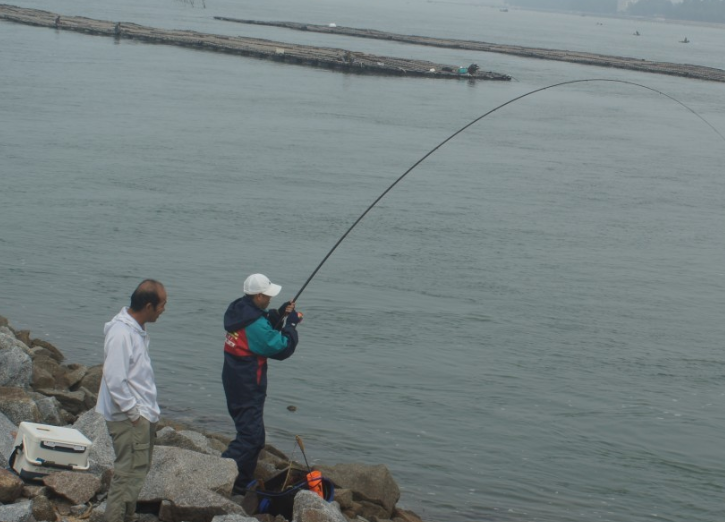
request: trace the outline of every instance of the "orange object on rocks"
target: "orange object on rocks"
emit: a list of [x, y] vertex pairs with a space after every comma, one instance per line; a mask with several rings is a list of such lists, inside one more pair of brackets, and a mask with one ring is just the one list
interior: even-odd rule
[[322, 475], [320, 471], [310, 471], [306, 476], [307, 484], [310, 491], [317, 493], [320, 497], [324, 499], [324, 495], [322, 481]]

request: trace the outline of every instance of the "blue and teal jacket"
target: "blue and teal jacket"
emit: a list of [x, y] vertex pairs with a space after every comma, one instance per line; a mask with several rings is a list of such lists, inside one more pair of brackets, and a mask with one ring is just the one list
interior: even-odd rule
[[224, 348], [225, 357], [223, 377], [236, 381], [237, 386], [245, 382], [248, 392], [261, 387], [264, 393], [266, 389], [267, 358], [283, 360], [293, 355], [298, 342], [298, 335], [294, 326], [281, 327], [280, 312], [276, 310], [262, 310], [255, 305], [251, 296], [246, 295], [230, 304], [224, 316], [224, 327], [227, 333]]

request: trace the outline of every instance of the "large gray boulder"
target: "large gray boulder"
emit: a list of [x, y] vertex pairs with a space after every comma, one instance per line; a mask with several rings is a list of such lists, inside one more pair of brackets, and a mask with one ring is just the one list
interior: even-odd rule
[[43, 478], [43, 483], [56, 494], [62, 496], [70, 501], [75, 505], [84, 504], [93, 498], [101, 488], [101, 479], [94, 474], [68, 471], [61, 471], [63, 472], [53, 473]]
[[301, 490], [294, 498], [293, 517], [296, 522], [347, 522], [346, 518], [339, 510], [335, 504], [328, 503], [315, 493], [305, 490]]
[[26, 354], [30, 355], [30, 349], [27, 345], [17, 338], [13, 331], [6, 327], [2, 327], [0, 330], [0, 350], [5, 350], [10, 348], [14, 346], [21, 348]]
[[31, 382], [33, 367], [28, 348], [22, 343], [12, 336], [5, 333], [0, 333], [0, 386], [4, 386], [28, 388]]
[[89, 462], [90, 466], [89, 471], [94, 474], [101, 475], [106, 471], [112, 469], [115, 458], [115, 453], [112, 446], [111, 438], [108, 432], [106, 422], [102, 415], [92, 409], [81, 415], [72, 427], [79, 431], [89, 439], [93, 443], [89, 452]]
[[389, 516], [392, 513], [400, 497], [400, 489], [385, 465], [368, 465], [357, 463], [339, 464], [332, 466], [321, 465], [314, 467], [338, 487], [352, 490], [355, 501], [368, 501], [383, 507]]
[[37, 522], [33, 514], [33, 505], [32, 501], [25, 501], [23, 502], [6, 505], [0, 505], [0, 521], [5, 522]]
[[32, 397], [24, 389], [16, 387], [0, 387], [0, 413], [2, 413], [12, 422], [18, 426], [22, 421], [37, 423], [40, 421], [40, 412]]
[[154, 450], [151, 469], [139, 496], [139, 502], [162, 502], [158, 518], [166, 522], [205, 522], [218, 515], [233, 514], [244, 514], [243, 508], [228, 499], [238, 472], [236, 464], [233, 460], [219, 458], [179, 448], [164, 446], [156, 446]]
[[202, 434], [191, 430], [184, 430], [178, 431], [170, 426], [166, 426], [157, 433], [157, 438], [155, 444], [161, 446], [171, 446], [218, 457], [221, 457], [221, 452], [212, 446], [208, 438]]
[[8, 466], [8, 461], [12, 452], [14, 447], [14, 443], [18, 428], [7, 416], [0, 412], [0, 467], [4, 468]]

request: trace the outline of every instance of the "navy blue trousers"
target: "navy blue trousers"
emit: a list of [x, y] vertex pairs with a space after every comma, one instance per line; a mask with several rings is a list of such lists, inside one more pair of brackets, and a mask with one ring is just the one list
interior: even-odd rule
[[234, 486], [242, 488], [253, 480], [258, 457], [265, 444], [265, 430], [263, 416], [266, 393], [266, 372], [262, 373], [260, 383], [257, 383], [257, 358], [237, 358], [225, 353], [225, 360], [222, 375], [222, 381], [226, 397], [228, 410], [234, 422], [236, 430], [236, 437], [230, 443], [222, 457], [235, 459], [239, 474]]

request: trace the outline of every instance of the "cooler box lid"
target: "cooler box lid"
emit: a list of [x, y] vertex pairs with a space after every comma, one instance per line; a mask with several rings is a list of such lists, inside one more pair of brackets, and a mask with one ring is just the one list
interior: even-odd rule
[[[72, 452], [84, 453], [93, 443], [79, 431], [75, 429], [48, 425], [25, 422], [21, 422], [19, 426], [15, 446], [19, 445], [24, 438], [27, 446], [36, 446], [52, 450], [61, 448], [74, 450]], [[27, 452], [31, 448], [26, 448]]]

